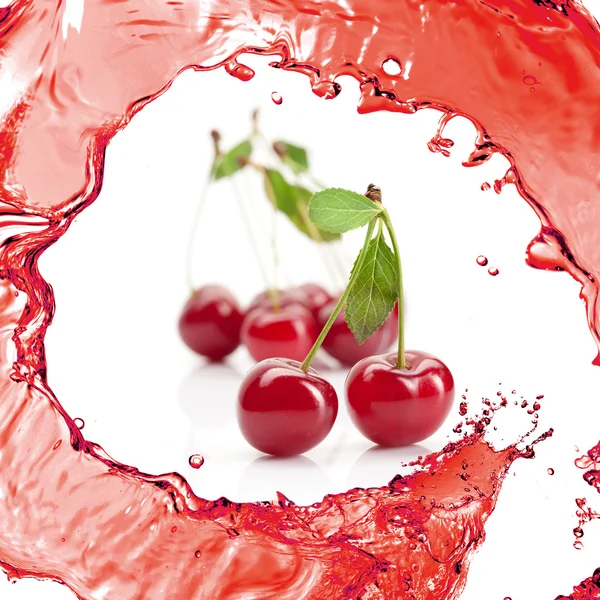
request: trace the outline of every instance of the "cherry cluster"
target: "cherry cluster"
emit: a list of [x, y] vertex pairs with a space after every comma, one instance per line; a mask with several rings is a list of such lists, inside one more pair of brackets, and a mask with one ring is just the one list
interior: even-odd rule
[[[336, 188], [315, 194], [311, 203], [311, 218], [326, 231], [338, 233], [369, 224], [364, 245], [356, 261], [347, 287], [339, 298], [333, 298], [320, 284], [308, 283], [288, 290], [268, 290], [256, 296], [244, 313], [232, 293], [222, 286], [209, 284], [195, 291], [184, 308], [179, 324], [180, 336], [191, 349], [213, 361], [222, 360], [243, 343], [257, 363], [244, 378], [239, 391], [238, 420], [242, 434], [251, 445], [262, 452], [278, 456], [290, 456], [308, 451], [323, 441], [332, 429], [338, 413], [338, 397], [332, 385], [309, 366], [321, 346], [342, 364], [351, 367], [344, 385], [350, 418], [365, 437], [383, 446], [400, 446], [421, 442], [440, 428], [450, 411], [454, 397], [454, 381], [448, 367], [434, 356], [418, 351], [404, 351], [402, 274], [398, 246], [389, 215], [381, 204], [381, 192], [375, 185], [363, 196]], [[387, 352], [396, 340], [399, 345], [396, 353]], [[391, 239], [393, 249], [387, 245], [384, 230]]]
[[[214, 284], [205, 285], [195, 290], [185, 305], [179, 320], [179, 332], [184, 343], [196, 353], [214, 362], [219, 362], [231, 354], [243, 343], [254, 360], [259, 361], [276, 357], [285, 357], [301, 362], [309, 351], [334, 310], [337, 302], [324, 287], [316, 283], [305, 284], [285, 290], [265, 291], [255, 296], [244, 312], [234, 294], [222, 285]], [[341, 312], [337, 316], [323, 343], [323, 348], [343, 365], [350, 367], [363, 358], [388, 350], [396, 341], [398, 329], [398, 309], [397, 304], [382, 327], [363, 344], [358, 343]]]

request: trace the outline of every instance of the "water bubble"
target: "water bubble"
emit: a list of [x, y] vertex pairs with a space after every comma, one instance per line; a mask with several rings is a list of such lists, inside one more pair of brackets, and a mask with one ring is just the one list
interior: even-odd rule
[[173, 526], [171, 529], [171, 533], [175, 533], [177, 530], [177, 526]]
[[397, 76], [401, 74], [402, 68], [400, 62], [396, 58], [390, 57], [384, 61], [381, 66], [383, 71], [388, 75], [393, 76]]
[[78, 429], [82, 430], [85, 426], [85, 423], [83, 419], [79, 418], [75, 418], [74, 421], [74, 423]]
[[491, 185], [487, 182], [485, 182], [481, 184], [481, 190], [483, 191], [487, 191], [491, 189]]
[[271, 93], [271, 98], [274, 104], [279, 105], [281, 105], [283, 101], [283, 99], [281, 95], [277, 92], [275, 91]]
[[204, 463], [204, 457], [198, 454], [194, 454], [189, 457], [189, 464], [192, 468], [197, 469], [199, 469]]
[[477, 264], [480, 266], [486, 266], [488, 263], [488, 258], [482, 255], [479, 255], [476, 260]]
[[524, 84], [530, 86], [541, 85], [541, 81], [540, 83], [535, 76], [531, 75], [525, 75], [522, 80]]
[[492, 276], [497, 276], [499, 273], [499, 269], [495, 267], [490, 267], [488, 270], [488, 274]]
[[200, 550], [196, 550], [194, 554], [196, 558], [200, 558], [202, 556], [202, 552]]

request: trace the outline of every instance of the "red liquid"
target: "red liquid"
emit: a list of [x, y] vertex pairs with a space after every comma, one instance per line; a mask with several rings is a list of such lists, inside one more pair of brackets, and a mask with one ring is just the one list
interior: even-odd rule
[[591, 332], [599, 341], [597, 296], [600, 271], [600, 224], [597, 172], [589, 166], [599, 164], [600, 133], [589, 107], [597, 104], [600, 87], [600, 38], [597, 25], [581, 7], [554, 4], [548, 0], [428, 1], [351, 0], [346, 8], [300, 0], [214, 3], [214, 14], [198, 12], [207, 3], [88, 0], [80, 27], [62, 27], [65, 2], [19, 0], [0, 13], [1, 75], [19, 84], [13, 101], [2, 96], [7, 113], [0, 131], [0, 232], [2, 236], [0, 302], [0, 449], [3, 453], [0, 474], [0, 561], [13, 578], [29, 575], [63, 581], [82, 598], [139, 599], [230, 598], [242, 593], [262, 598], [375, 598], [456, 599], [464, 586], [470, 560], [484, 538], [484, 523], [493, 510], [504, 477], [515, 458], [533, 456], [532, 448], [496, 451], [482, 440], [487, 416], [459, 443], [423, 460], [425, 471], [393, 480], [390, 486], [330, 496], [308, 508], [294, 506], [281, 496], [279, 504], [233, 504], [223, 499], [213, 503], [196, 497], [180, 475], [149, 476], [113, 461], [97, 446], [86, 441], [47, 386], [43, 340], [55, 308], [52, 290], [38, 272], [37, 257], [66, 231], [76, 214], [96, 199], [101, 187], [106, 143], [142, 108], [166, 90], [181, 70], [223, 67], [233, 76], [248, 81], [254, 73], [238, 61], [245, 42], [247, 51], [272, 55], [276, 67], [305, 73], [317, 95], [333, 99], [340, 91], [337, 75], [353, 75], [361, 85], [360, 112], [386, 110], [411, 113], [428, 106], [443, 111], [439, 129], [428, 147], [447, 155], [454, 143], [443, 136], [446, 123], [457, 114], [470, 117], [479, 131], [466, 166], [477, 166], [497, 151], [507, 155], [513, 167], [493, 188], [514, 184], [539, 217], [543, 227], [528, 248], [528, 263], [537, 268], [569, 271], [582, 285]]

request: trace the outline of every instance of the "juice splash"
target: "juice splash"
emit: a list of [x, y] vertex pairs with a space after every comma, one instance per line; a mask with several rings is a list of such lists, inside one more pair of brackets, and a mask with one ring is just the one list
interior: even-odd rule
[[339, 74], [355, 76], [362, 92], [358, 110], [413, 113], [427, 106], [441, 111], [440, 127], [429, 144], [431, 150], [448, 155], [454, 143], [443, 135], [447, 123], [458, 114], [473, 120], [478, 132], [466, 166], [477, 166], [499, 151], [512, 163], [506, 175], [494, 183], [495, 192], [514, 184], [541, 220], [540, 232], [528, 247], [528, 263], [537, 268], [567, 271], [581, 283], [591, 332], [599, 342], [597, 297], [600, 268], [599, 160], [600, 132], [594, 111], [600, 92], [600, 38], [598, 25], [577, 2], [544, 0], [467, 0], [455, 3], [439, 0], [351, 0], [340, 5], [306, 0], [223, 1], [218, 3], [87, 0], [77, 15], [71, 4], [57, 0], [17, 0], [0, 12], [0, 109], [3, 116], [0, 132], [0, 447], [3, 467], [0, 471], [0, 563], [12, 577], [35, 576], [63, 581], [81, 598], [211, 598], [358, 598], [456, 599], [463, 588], [470, 560], [484, 537], [484, 523], [493, 510], [504, 476], [515, 458], [532, 455], [532, 448], [496, 451], [484, 441], [481, 425], [453, 446], [426, 458], [420, 470], [373, 490], [352, 490], [303, 509], [280, 497], [279, 503], [236, 504], [198, 499], [178, 474], [150, 476], [112, 460], [100, 447], [87, 441], [49, 389], [43, 339], [54, 312], [53, 291], [36, 266], [40, 254], [64, 234], [77, 214], [95, 200], [101, 188], [106, 144], [138, 111], [165, 91], [182, 70], [222, 68], [242, 80], [252, 79], [253, 71], [242, 63], [244, 52], [271, 56], [275, 67], [306, 74], [316, 95], [331, 99], [340, 93]]

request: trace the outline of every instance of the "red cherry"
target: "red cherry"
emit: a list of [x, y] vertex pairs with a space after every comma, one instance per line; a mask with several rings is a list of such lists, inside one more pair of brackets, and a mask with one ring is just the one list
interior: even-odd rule
[[406, 351], [405, 355], [408, 369], [396, 369], [397, 355], [393, 353], [366, 358], [355, 365], [348, 374], [345, 385], [350, 418], [365, 437], [382, 446], [402, 446], [417, 443], [427, 438], [439, 429], [450, 412], [454, 397], [454, 380], [447, 366], [434, 356], [418, 351]]
[[[364, 358], [387, 351], [397, 339], [398, 327], [398, 314], [396, 308], [382, 327], [378, 330], [362, 344], [359, 344], [346, 323], [344, 311], [340, 311], [334, 322], [323, 343], [323, 348], [333, 357], [346, 366], [352, 366]], [[319, 312], [318, 325], [323, 328], [338, 302], [334, 300], [324, 306]]]
[[236, 299], [231, 292], [221, 285], [212, 284], [198, 288], [189, 299], [184, 307], [179, 320], [179, 332], [184, 343], [193, 351], [214, 361], [220, 361], [235, 350], [238, 346], [240, 341], [240, 330], [244, 316]]
[[238, 420], [241, 431], [248, 443], [260, 451], [277, 456], [290, 456], [303, 453], [311, 449], [321, 442], [330, 431], [336, 419], [338, 408], [338, 401], [335, 389], [312, 368], [305, 372], [300, 368], [299, 362], [283, 358], [273, 358], [261, 362], [254, 366], [243, 379], [238, 398]]
[[304, 359], [318, 337], [317, 325], [312, 315], [305, 307], [296, 304], [284, 307], [278, 310], [258, 308], [248, 313], [242, 325], [241, 338], [253, 358], [258, 361], [279, 356], [299, 361]]
[[[281, 290], [277, 291], [278, 297], [279, 308], [286, 308], [295, 305], [299, 305], [303, 306], [309, 310], [312, 310], [312, 305], [308, 296], [301, 289], [292, 289], [288, 290]], [[274, 299], [272, 293], [268, 291], [263, 291], [255, 296], [250, 303], [247, 313], [259, 308], [264, 309], [273, 309], [274, 305]]]
[[296, 289], [305, 294], [308, 300], [309, 307], [315, 318], [317, 320], [320, 309], [331, 301], [332, 297], [327, 290], [320, 285], [315, 283], [306, 283], [297, 287]]

